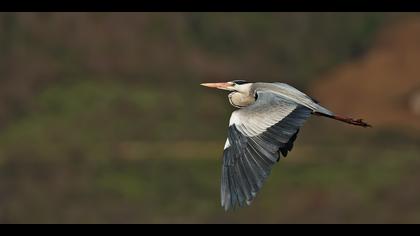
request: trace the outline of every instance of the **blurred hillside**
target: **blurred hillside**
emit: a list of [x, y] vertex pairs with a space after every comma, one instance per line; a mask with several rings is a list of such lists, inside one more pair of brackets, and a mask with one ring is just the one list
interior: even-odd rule
[[[376, 127], [400, 129], [417, 132], [420, 128], [420, 70], [418, 70], [418, 64], [420, 52], [420, 18], [417, 17], [393, 24], [388, 27], [378, 34], [372, 48], [360, 59], [354, 62], [346, 63], [336, 68], [322, 80], [314, 82], [314, 95], [321, 99], [335, 111], [344, 113], [357, 114], [364, 117], [374, 123]], [[330, 92], [340, 90], [340, 94]]]
[[[390, 82], [397, 75], [411, 82], [404, 85], [403, 95], [418, 82], [414, 56], [409, 53], [418, 51], [418, 19], [406, 13], [0, 13], [0, 223], [44, 222], [63, 223], [97, 223], [274, 222], [419, 222], [420, 216], [417, 201], [420, 191], [412, 187], [420, 178], [416, 170], [420, 165], [417, 133], [408, 134], [385, 126], [376, 128], [376, 124], [385, 124], [378, 117], [394, 110], [381, 100], [380, 107], [376, 101], [401, 83]], [[362, 117], [374, 124], [374, 129], [359, 129], [319, 118], [310, 119], [296, 142], [294, 154], [280, 163], [252, 207], [233, 213], [225, 214], [219, 205], [220, 160], [231, 108], [223, 91], [211, 91], [198, 86], [203, 82], [234, 80], [245, 79], [252, 81], [280, 81], [289, 83], [305, 91], [314, 91], [315, 97], [328, 107], [342, 113]], [[349, 98], [355, 99], [352, 105], [342, 105]], [[383, 109], [375, 115], [370, 106]], [[416, 126], [416, 118], [411, 118], [410, 125]], [[396, 53], [401, 56], [388, 58]]]
[[[377, 14], [357, 13], [346, 14], [332, 13], [273, 13], [269, 14], [247, 13], [228, 14], [216, 13], [122, 13], [2, 13], [0, 17], [0, 60], [1, 64], [0, 87], [0, 123], [4, 126], [10, 120], [28, 113], [36, 111], [37, 104], [31, 103], [34, 97], [53, 87], [79, 87], [86, 83], [102, 86], [118, 84], [133, 86], [148, 86], [148, 92], [135, 92], [141, 96], [158, 96], [176, 88], [176, 95], [182, 104], [193, 101], [203, 93], [196, 85], [203, 81], [231, 80], [237, 78], [259, 81], [283, 81], [290, 82], [302, 88], [320, 73], [339, 63], [361, 55], [369, 46], [373, 33], [386, 22], [399, 17], [396, 13]], [[102, 87], [103, 94], [113, 94], [114, 91], [105, 92]], [[151, 102], [156, 102], [157, 97], [150, 97]], [[155, 135], [147, 132], [147, 139]], [[188, 121], [189, 115], [181, 118]], [[76, 97], [80, 94], [69, 94]], [[174, 123], [179, 125], [179, 119]]]

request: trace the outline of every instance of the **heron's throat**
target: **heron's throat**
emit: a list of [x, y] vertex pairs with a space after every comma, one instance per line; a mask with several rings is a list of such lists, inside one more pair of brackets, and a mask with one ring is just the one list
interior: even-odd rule
[[255, 101], [255, 97], [248, 94], [244, 94], [236, 91], [229, 94], [228, 97], [231, 105], [237, 108], [242, 108], [250, 105], [254, 103]]

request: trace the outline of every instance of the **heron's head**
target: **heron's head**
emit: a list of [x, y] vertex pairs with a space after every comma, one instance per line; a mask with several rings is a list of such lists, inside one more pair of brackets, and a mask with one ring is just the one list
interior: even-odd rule
[[243, 93], [247, 93], [249, 92], [251, 83], [244, 80], [235, 80], [233, 81], [228, 82], [210, 83], [206, 83], [200, 84], [203, 86], [225, 90], [238, 92]]

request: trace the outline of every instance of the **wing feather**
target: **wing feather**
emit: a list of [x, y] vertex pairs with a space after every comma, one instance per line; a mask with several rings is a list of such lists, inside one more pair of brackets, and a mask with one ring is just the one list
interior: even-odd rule
[[223, 162], [221, 182], [221, 204], [227, 210], [240, 206], [251, 203], [269, 175], [274, 164], [278, 162], [281, 155], [286, 156], [292, 150], [294, 141], [296, 140], [299, 129], [312, 113], [311, 109], [293, 102], [287, 100], [283, 97], [275, 94], [264, 91], [260, 91], [256, 102], [248, 107], [233, 111], [230, 121], [228, 132], [228, 137], [223, 155]]

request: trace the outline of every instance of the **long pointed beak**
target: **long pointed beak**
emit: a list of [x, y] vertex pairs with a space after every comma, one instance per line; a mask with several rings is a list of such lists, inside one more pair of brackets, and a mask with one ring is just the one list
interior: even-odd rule
[[206, 87], [213, 88], [221, 89], [226, 90], [230, 90], [227, 88], [232, 86], [233, 85], [229, 82], [222, 82], [218, 83], [202, 83], [201, 85]]

